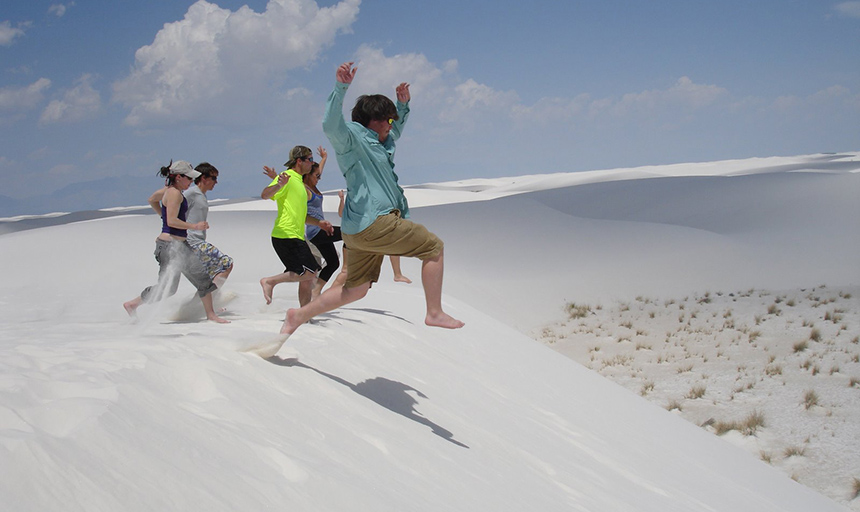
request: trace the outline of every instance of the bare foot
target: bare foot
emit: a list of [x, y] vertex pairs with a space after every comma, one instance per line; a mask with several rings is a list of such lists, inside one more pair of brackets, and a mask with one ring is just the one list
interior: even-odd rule
[[402, 282], [407, 284], [411, 284], [412, 282], [409, 278], [401, 274], [402, 275], [397, 275], [394, 277], [394, 281], [397, 282]]
[[218, 323], [225, 324], [230, 323], [230, 321], [226, 319], [220, 317], [215, 314], [213, 314], [207, 316], [208, 320]]
[[125, 302], [123, 306], [127, 313], [131, 317], [136, 317], [136, 309], [143, 303], [139, 297], [132, 300]]
[[268, 284], [267, 278], [264, 278], [259, 281], [263, 290], [263, 294], [267, 304], [271, 304], [272, 301], [273, 285]]
[[297, 309], [289, 309], [286, 314], [284, 322], [280, 331], [281, 334], [285, 334], [290, 335], [297, 329], [300, 324], [296, 319], [298, 311]]
[[429, 313], [425, 318], [425, 325], [439, 327], [450, 329], [458, 329], [463, 327], [465, 323], [450, 316], [443, 312], [432, 316]]

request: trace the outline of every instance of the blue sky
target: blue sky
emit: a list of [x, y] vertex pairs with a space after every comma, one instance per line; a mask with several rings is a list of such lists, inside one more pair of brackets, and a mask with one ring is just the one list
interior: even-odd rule
[[[393, 93], [397, 82], [412, 83], [412, 115], [397, 150], [397, 171], [403, 184], [697, 161], [860, 150], [860, 1], [785, 0], [559, 1], [359, 1], [273, 0], [269, 1], [77, 0], [63, 3], [35, 0], [10, 0], [0, 8], [0, 215], [140, 204], [161, 183], [154, 173], [171, 159], [212, 162], [223, 174], [212, 197], [256, 196], [263, 187], [262, 165], [282, 165], [291, 146], [328, 144], [320, 128], [321, 115], [338, 63], [354, 59], [360, 68], [346, 101], [348, 107], [359, 93]], [[333, 161], [320, 184], [323, 189], [339, 189], [344, 182]]]

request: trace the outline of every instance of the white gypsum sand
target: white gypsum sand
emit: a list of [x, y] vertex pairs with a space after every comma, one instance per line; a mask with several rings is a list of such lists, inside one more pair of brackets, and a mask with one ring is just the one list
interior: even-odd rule
[[[287, 507], [292, 510], [647, 511], [834, 511], [859, 506], [847, 493], [831, 498], [791, 480], [785, 472], [626, 389], [529, 338], [525, 333], [565, 317], [565, 303], [606, 304], [643, 297], [682, 297], [706, 291], [793, 290], [827, 284], [827, 290], [844, 291], [860, 283], [857, 152], [468, 181], [407, 188], [407, 196], [416, 195], [412, 216], [445, 240], [445, 309], [468, 325], [455, 332], [425, 327], [421, 284], [394, 284], [388, 264], [367, 298], [305, 324], [268, 360], [240, 351], [278, 333], [286, 309], [297, 304], [295, 285], [279, 285], [270, 306], [265, 305], [258, 281], [281, 267], [270, 245], [272, 205], [262, 201], [211, 207], [209, 239], [236, 261], [225, 288], [228, 326], [204, 322], [183, 308], [194, 292], [185, 280], [174, 298], [139, 309], [139, 322], [130, 322], [121, 305], [155, 280], [157, 267], [151, 252], [159, 224], [155, 215], [123, 215], [0, 234], [0, 503], [3, 509], [22, 511], [260, 510]], [[824, 387], [816, 389], [819, 405], [803, 406], [786, 421], [801, 421], [834, 402]], [[420, 263], [405, 258], [403, 272], [417, 281]], [[846, 457], [857, 451], [856, 442], [841, 447]], [[775, 452], [771, 463], [777, 467], [785, 457]]]

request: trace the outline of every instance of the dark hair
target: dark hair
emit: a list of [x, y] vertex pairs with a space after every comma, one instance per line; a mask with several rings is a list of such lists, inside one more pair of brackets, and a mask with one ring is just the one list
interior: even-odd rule
[[396, 120], [399, 118], [395, 104], [386, 96], [379, 94], [373, 95], [362, 95], [357, 98], [355, 105], [351, 112], [352, 121], [357, 122], [366, 128], [372, 120], [387, 120], [392, 118]]
[[302, 179], [303, 183], [306, 183], [310, 176], [320, 167], [319, 163], [315, 162], [314, 162], [312, 166], [312, 168], [310, 172], [302, 176]]
[[209, 177], [211, 178], [219, 176], [219, 172], [217, 168], [211, 164], [207, 162], [202, 162], [195, 167], [195, 170], [202, 174], [194, 180], [194, 184], [199, 184], [200, 180], [204, 177]]
[[171, 167], [173, 162], [172, 158], [167, 166], [162, 166], [156, 174], [166, 178], [165, 185], [169, 186], [173, 184], [177, 175], [171, 173]]

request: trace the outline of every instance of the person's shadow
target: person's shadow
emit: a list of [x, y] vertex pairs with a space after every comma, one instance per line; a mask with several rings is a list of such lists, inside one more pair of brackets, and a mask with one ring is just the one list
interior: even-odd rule
[[412, 387], [405, 384], [381, 377], [377, 377], [355, 384], [302, 363], [297, 359], [283, 359], [276, 356], [268, 359], [272, 363], [287, 367], [299, 367], [311, 370], [349, 388], [358, 394], [390, 410], [407, 418], [429, 427], [433, 433], [454, 444], [468, 449], [468, 446], [454, 439], [451, 432], [428, 419], [415, 410], [418, 401], [407, 392], [412, 391], [422, 398], [428, 398], [424, 394]]

